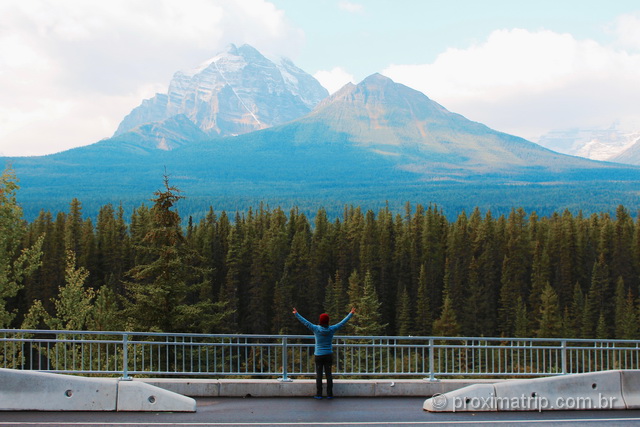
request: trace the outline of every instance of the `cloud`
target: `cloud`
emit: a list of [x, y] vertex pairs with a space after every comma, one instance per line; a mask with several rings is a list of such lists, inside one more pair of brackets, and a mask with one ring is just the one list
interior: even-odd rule
[[120, 120], [144, 99], [165, 91], [174, 72], [196, 66], [220, 51], [229, 43], [248, 43], [267, 54], [295, 57], [304, 42], [304, 35], [287, 21], [284, 13], [266, 0], [135, 0], [111, 0], [104, 2], [80, 0], [3, 0], [0, 4], [0, 98], [0, 155], [43, 154], [97, 141], [112, 134]]
[[347, 1], [340, 1], [338, 5], [338, 7], [342, 10], [352, 13], [363, 13], [364, 11], [364, 6], [361, 4], [359, 4]]
[[503, 131], [516, 134], [534, 140], [551, 129], [577, 127], [607, 126], [616, 121], [639, 127], [640, 105], [635, 100], [640, 99], [640, 55], [602, 45], [592, 40], [577, 40], [572, 35], [543, 30], [533, 32], [521, 29], [495, 30], [483, 43], [473, 45], [465, 49], [449, 49], [438, 56], [432, 64], [391, 65], [382, 73], [393, 79], [423, 92], [449, 109]]
[[332, 70], [326, 71], [321, 70], [315, 73], [314, 76], [332, 95], [346, 84], [350, 82], [354, 83], [354, 76], [350, 74], [341, 67], [334, 67]]
[[619, 43], [623, 46], [640, 50], [640, 12], [635, 14], [627, 14], [619, 16], [616, 22], [615, 30], [614, 31], [617, 36]]

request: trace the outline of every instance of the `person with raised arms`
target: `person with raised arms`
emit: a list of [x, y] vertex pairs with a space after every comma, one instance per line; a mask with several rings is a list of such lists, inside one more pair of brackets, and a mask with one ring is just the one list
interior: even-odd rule
[[324, 371], [327, 381], [327, 398], [333, 398], [333, 384], [332, 375], [333, 353], [332, 343], [334, 334], [350, 320], [356, 310], [352, 308], [349, 314], [341, 321], [334, 325], [329, 325], [329, 315], [325, 313], [320, 314], [318, 325], [312, 323], [299, 314], [295, 307], [292, 313], [297, 317], [299, 321], [314, 333], [315, 339], [315, 347], [314, 351], [316, 371], [316, 387], [317, 391], [314, 398], [319, 399], [323, 397], [322, 377]]

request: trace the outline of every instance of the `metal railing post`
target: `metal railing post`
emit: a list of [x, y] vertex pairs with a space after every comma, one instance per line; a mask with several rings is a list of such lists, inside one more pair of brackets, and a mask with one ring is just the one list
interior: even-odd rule
[[282, 338], [282, 377], [278, 378], [279, 381], [284, 382], [292, 382], [292, 380], [287, 376], [288, 370], [288, 352], [287, 337], [285, 336], [283, 337]]
[[435, 348], [434, 346], [435, 342], [433, 338], [429, 339], [429, 373], [430, 371], [429, 381], [438, 381], [435, 377], [435, 360], [434, 356]]
[[567, 342], [568, 341], [564, 340], [561, 342], [561, 346], [562, 350], [561, 352], [562, 362], [561, 360], [562, 366], [562, 374], [566, 374], [567, 372]]
[[132, 380], [132, 379], [128, 374], [128, 334], [124, 333], [126, 334], [123, 334], [123, 375], [121, 379], [124, 380]]

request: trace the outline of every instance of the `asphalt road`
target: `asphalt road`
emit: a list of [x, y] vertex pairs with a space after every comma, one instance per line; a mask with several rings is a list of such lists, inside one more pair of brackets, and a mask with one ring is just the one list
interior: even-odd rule
[[350, 426], [413, 425], [501, 425], [552, 425], [556, 426], [603, 425], [636, 425], [640, 423], [640, 410], [614, 411], [562, 411], [526, 412], [429, 413], [422, 410], [423, 398], [343, 398], [316, 400], [311, 398], [198, 398], [196, 413], [136, 413], [112, 412], [0, 412], [0, 426], [214, 426], [294, 426], [327, 425]]

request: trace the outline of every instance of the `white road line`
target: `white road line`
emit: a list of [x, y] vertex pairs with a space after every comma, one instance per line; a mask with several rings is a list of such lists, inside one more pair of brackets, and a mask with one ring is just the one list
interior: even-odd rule
[[475, 424], [549, 424], [558, 423], [617, 422], [640, 422], [640, 418], [635, 417], [633, 418], [620, 418], [546, 419], [533, 420], [519, 419], [493, 420], [447, 420], [392, 422], [391, 421], [383, 422], [285, 422], [243, 423], [220, 423], [212, 422], [208, 423], [200, 422], [173, 422], [175, 423], [163, 422], [0, 422], [0, 426], [58, 426], [62, 425], [69, 426], [102, 426], [106, 425], [113, 426], [293, 426], [316, 425], [338, 425], [349, 426], [372, 425], [446, 425]]

